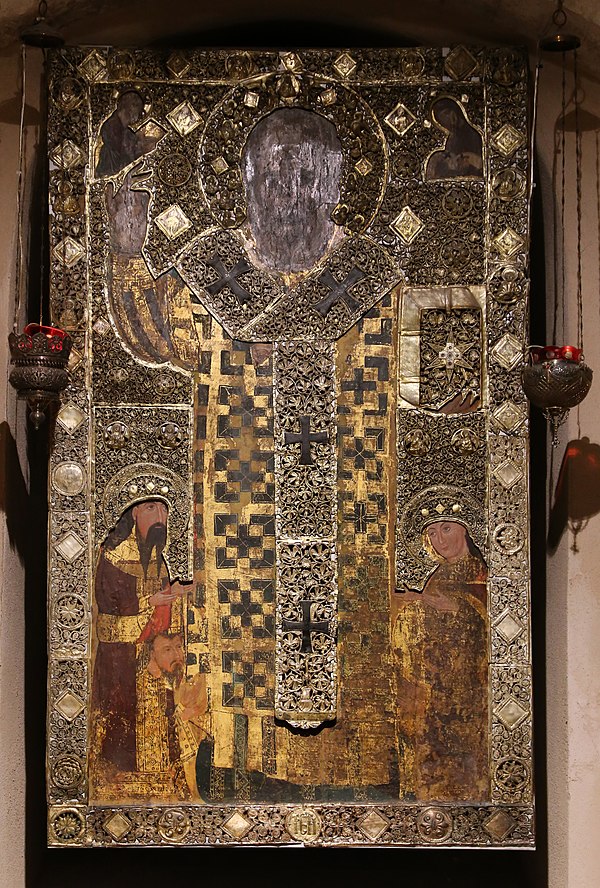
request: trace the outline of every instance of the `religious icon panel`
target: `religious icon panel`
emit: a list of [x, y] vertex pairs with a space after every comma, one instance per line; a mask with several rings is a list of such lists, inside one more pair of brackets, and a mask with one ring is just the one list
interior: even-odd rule
[[49, 843], [62, 846], [206, 844], [521, 847], [533, 846], [528, 520], [528, 417], [519, 372], [527, 332], [529, 175], [526, 57], [518, 50], [458, 47], [450, 49], [256, 51], [63, 49], [52, 54], [49, 103], [52, 322], [72, 335], [71, 380], [58, 410], [51, 470], [48, 759]]

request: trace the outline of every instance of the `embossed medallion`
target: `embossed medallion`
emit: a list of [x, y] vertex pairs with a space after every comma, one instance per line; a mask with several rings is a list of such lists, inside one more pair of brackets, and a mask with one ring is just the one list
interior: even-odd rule
[[71, 497], [77, 495], [83, 490], [85, 483], [85, 476], [82, 466], [77, 463], [64, 461], [58, 464], [54, 469], [52, 475], [52, 484], [56, 491], [65, 496]]
[[417, 819], [417, 829], [420, 836], [424, 841], [436, 844], [446, 842], [450, 837], [452, 830], [452, 819], [449, 811], [442, 808], [436, 808], [432, 807], [427, 809], [420, 814]]
[[158, 833], [167, 841], [179, 842], [183, 841], [190, 831], [191, 826], [189, 816], [183, 811], [179, 809], [168, 809], [162, 813], [158, 823]]
[[81, 761], [77, 757], [70, 755], [64, 755], [57, 759], [52, 765], [51, 773], [53, 782], [56, 786], [66, 790], [72, 790], [82, 783], [84, 778], [84, 774]]
[[318, 839], [322, 828], [322, 821], [319, 815], [313, 809], [307, 808], [295, 808], [286, 816], [286, 828], [292, 838], [305, 843], [312, 843]]
[[61, 843], [67, 844], [77, 842], [83, 834], [85, 829], [85, 822], [81, 813], [76, 809], [65, 809], [55, 814], [50, 821], [50, 827], [51, 831], [57, 840]]

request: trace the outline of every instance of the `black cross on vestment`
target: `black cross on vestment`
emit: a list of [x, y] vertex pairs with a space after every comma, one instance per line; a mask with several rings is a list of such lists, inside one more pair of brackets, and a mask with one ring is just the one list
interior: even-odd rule
[[329, 625], [330, 627], [330, 620], [312, 620], [311, 611], [313, 602], [306, 600], [301, 600], [302, 620], [292, 620], [285, 618], [282, 619], [282, 624], [284, 631], [302, 631], [302, 637], [301, 652], [306, 653], [312, 653], [312, 646], [311, 633], [318, 632], [330, 636]]
[[318, 432], [310, 432], [310, 416], [299, 416], [301, 432], [295, 433], [286, 431], [284, 434], [284, 444], [288, 444], [301, 443], [301, 448], [300, 465], [313, 465], [310, 447], [310, 442], [323, 443], [327, 443], [328, 439], [328, 435], [326, 431]]
[[359, 302], [348, 292], [350, 287], [357, 283], [366, 276], [359, 268], [354, 267], [350, 272], [343, 283], [339, 283], [335, 278], [330, 271], [326, 270], [319, 276], [318, 282], [330, 288], [331, 292], [314, 307], [324, 319], [332, 307], [340, 300], [344, 302], [349, 311], [353, 312], [360, 308]]
[[215, 297], [227, 285], [237, 298], [240, 304], [244, 305], [251, 300], [251, 294], [237, 282], [237, 278], [251, 270], [249, 263], [244, 258], [235, 264], [229, 272], [220, 258], [216, 255], [211, 259], [206, 262], [215, 269], [220, 276], [220, 279], [210, 284], [205, 285], [204, 289]]

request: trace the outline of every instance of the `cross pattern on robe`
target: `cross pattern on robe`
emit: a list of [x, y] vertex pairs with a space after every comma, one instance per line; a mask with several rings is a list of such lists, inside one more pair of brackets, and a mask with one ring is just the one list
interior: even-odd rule
[[224, 287], [228, 286], [242, 306], [251, 301], [251, 294], [238, 283], [237, 278], [251, 270], [250, 264], [244, 259], [241, 260], [234, 265], [232, 269], [228, 271], [221, 259], [216, 255], [206, 263], [214, 268], [220, 276], [220, 279], [210, 284], [205, 285], [204, 289], [213, 296], [217, 295]]
[[317, 311], [324, 319], [330, 310], [338, 301], [342, 300], [351, 313], [361, 308], [359, 302], [348, 292], [349, 288], [367, 276], [359, 268], [354, 267], [347, 276], [344, 282], [338, 282], [329, 270], [325, 270], [319, 277], [318, 282], [330, 288], [331, 292], [318, 303], [315, 307]]
[[311, 634], [317, 632], [330, 636], [330, 620], [313, 620], [311, 611], [314, 603], [308, 600], [302, 600], [299, 602], [302, 612], [302, 620], [293, 620], [286, 618], [282, 618], [282, 624], [284, 631], [302, 631], [302, 637], [301, 652], [306, 653], [312, 653], [312, 641]]
[[257, 534], [252, 535], [249, 531], [249, 525], [240, 525], [236, 536], [226, 536], [226, 545], [231, 548], [235, 547], [238, 551], [237, 558], [250, 558], [250, 548], [261, 548], [263, 541], [263, 537]]
[[312, 458], [310, 447], [311, 442], [320, 443], [327, 443], [328, 439], [328, 435], [326, 431], [316, 432], [310, 432], [310, 416], [299, 416], [301, 432], [297, 433], [286, 431], [284, 434], [284, 442], [286, 445], [290, 444], [301, 443], [300, 465], [314, 465]]

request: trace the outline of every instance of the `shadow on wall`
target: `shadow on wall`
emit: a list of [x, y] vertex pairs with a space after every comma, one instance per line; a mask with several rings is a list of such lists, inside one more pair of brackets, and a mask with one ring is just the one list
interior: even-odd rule
[[600, 445], [591, 442], [588, 437], [572, 440], [568, 443], [562, 460], [556, 487], [554, 503], [550, 514], [548, 538], [548, 549], [551, 554], [555, 552], [567, 527], [573, 533], [572, 552], [578, 552], [577, 539], [578, 534], [585, 529], [591, 517], [600, 512]]
[[5, 514], [8, 534], [11, 548], [17, 552], [23, 564], [30, 542], [29, 523], [30, 501], [29, 493], [21, 467], [16, 442], [8, 423], [5, 421], [0, 424], [0, 510]]

